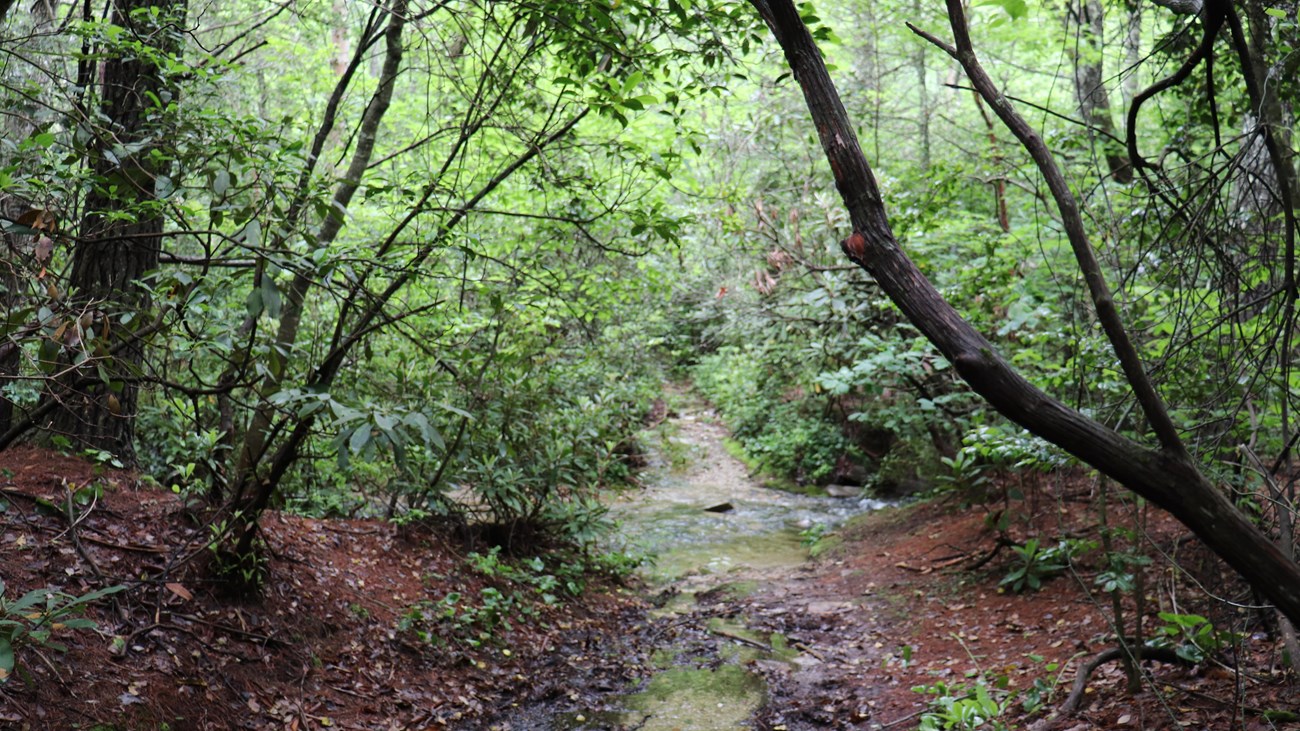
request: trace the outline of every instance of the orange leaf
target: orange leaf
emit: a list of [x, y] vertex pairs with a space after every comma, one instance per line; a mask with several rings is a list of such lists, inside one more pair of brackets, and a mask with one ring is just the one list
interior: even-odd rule
[[165, 583], [166, 588], [174, 594], [182, 599], [187, 601], [193, 599], [193, 594], [182, 585], [174, 582]]
[[52, 212], [44, 209], [32, 208], [21, 215], [15, 220], [18, 224], [35, 230], [54, 231], [57, 225], [57, 220]]

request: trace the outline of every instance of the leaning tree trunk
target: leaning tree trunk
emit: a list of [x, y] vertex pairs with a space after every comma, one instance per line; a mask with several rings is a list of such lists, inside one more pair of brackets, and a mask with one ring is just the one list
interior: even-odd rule
[[[1300, 566], [1286, 556], [1200, 472], [1171, 428], [1166, 413], [1138, 364], [1129, 362], [1125, 332], [1113, 332], [1117, 312], [1097, 268], [1085, 272], [1098, 314], [1120, 358], [1129, 381], [1161, 444], [1150, 449], [1070, 408], [1032, 385], [995, 352], [993, 345], [960, 316], [902, 250], [890, 227], [882, 196], [817, 47], [791, 0], [751, 0], [777, 38], [801, 87], [854, 231], [841, 245], [848, 257], [867, 271], [911, 322], [951, 361], [963, 379], [1001, 413], [1033, 433], [1057, 445], [1174, 515], [1292, 621], [1300, 621]], [[961, 63], [977, 88], [1035, 159], [1051, 186], [1064, 219], [1078, 220], [1077, 205], [1037, 134], [1022, 121], [980, 67], [970, 43], [961, 0], [947, 0], [957, 46], [940, 45]], [[1071, 238], [1082, 265], [1091, 251], [1080, 251], [1080, 241]]]
[[[71, 347], [85, 347], [91, 357], [64, 373], [48, 397], [58, 402], [44, 428], [86, 447], [107, 450], [125, 461], [134, 461], [134, 424], [143, 345], [137, 331], [148, 321], [149, 297], [137, 280], [158, 265], [164, 219], [155, 204], [155, 179], [160, 172], [150, 154], [164, 144], [159, 101], [173, 96], [156, 63], [138, 53], [119, 52], [103, 62], [99, 109], [103, 120], [92, 157], [94, 184], [86, 198], [67, 285], [72, 304], [80, 310], [81, 342]], [[184, 0], [113, 0], [112, 23], [128, 30], [128, 35], [166, 53], [178, 51], [181, 28], [174, 23], [184, 14]], [[158, 7], [162, 12], [156, 15], [147, 11]]]

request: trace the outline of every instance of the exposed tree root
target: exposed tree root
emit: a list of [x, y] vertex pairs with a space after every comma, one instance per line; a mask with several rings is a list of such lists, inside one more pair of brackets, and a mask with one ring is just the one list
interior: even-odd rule
[[[1119, 647], [1112, 647], [1095, 656], [1081, 666], [1076, 676], [1071, 693], [1059, 709], [1059, 715], [1067, 715], [1077, 712], [1085, 694], [1088, 679], [1095, 670], [1102, 665], [1122, 659], [1126, 651]], [[1188, 665], [1195, 664], [1176, 654], [1173, 648], [1135, 648], [1138, 660], [1153, 660], [1166, 663]]]

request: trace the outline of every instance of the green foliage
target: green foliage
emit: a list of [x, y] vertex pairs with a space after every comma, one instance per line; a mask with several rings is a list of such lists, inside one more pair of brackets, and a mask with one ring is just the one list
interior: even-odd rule
[[1071, 459], [1056, 447], [1022, 429], [1001, 425], [980, 425], [971, 429], [963, 438], [963, 462], [973, 465], [979, 463], [1006, 469], [1048, 471], [1071, 464]]
[[79, 596], [44, 588], [34, 589], [15, 599], [5, 598], [5, 584], [0, 580], [0, 683], [6, 682], [18, 666], [17, 654], [27, 648], [66, 652], [67, 647], [53, 638], [57, 633], [96, 628], [96, 622], [81, 616], [89, 605], [105, 597], [123, 590], [124, 586], [114, 586], [89, 592]]
[[943, 489], [958, 493], [966, 504], [983, 502], [986, 497], [985, 488], [990, 480], [986, 473], [987, 466], [979, 462], [975, 450], [965, 446], [953, 458], [941, 457], [940, 461], [948, 469], [948, 473], [936, 475], [935, 479]]
[[242, 596], [255, 594], [263, 587], [269, 573], [269, 561], [265, 553], [266, 548], [260, 537], [255, 539], [249, 552], [237, 552], [228, 550], [229, 540], [234, 532], [242, 528], [246, 529], [242, 514], [237, 512], [227, 518], [212, 522], [208, 525], [209, 538], [206, 547], [211, 560], [212, 573], [220, 581], [224, 582], [226, 590], [233, 595]]
[[818, 522], [811, 526], [800, 531], [799, 536], [801, 545], [808, 548], [812, 548], [828, 534], [830, 530], [826, 524]]
[[[852, 229], [809, 132], [805, 108], [756, 13], [743, 2], [549, 2], [441, 3], [409, 18], [394, 93], [357, 180], [341, 181], [362, 146], [361, 117], [380, 88], [382, 6], [298, 7], [255, 21], [239, 6], [211, 8], [181, 24], [152, 13], [134, 19], [167, 35], [161, 46], [106, 19], [42, 19], [39, 13], [8, 15], [0, 97], [12, 123], [0, 143], [0, 220], [11, 251], [4, 276], [0, 338], [17, 359], [0, 384], [19, 421], [35, 412], [56, 375], [116, 394], [139, 382], [136, 455], [145, 471], [192, 502], [266, 484], [270, 506], [319, 515], [375, 515], [493, 526], [530, 541], [546, 530], [582, 544], [601, 530], [594, 490], [626, 479], [636, 460], [633, 436], [660, 377], [654, 358], [688, 370], [762, 467], [809, 484], [849, 475], [880, 487], [933, 475], [943, 487], [979, 498], [983, 468], [1052, 470], [1071, 460], [990, 412], [863, 271], [847, 265], [836, 245]], [[1220, 144], [1221, 128], [1246, 129], [1244, 89], [1229, 85], [1213, 96], [1184, 84], [1152, 98], [1134, 133], [1151, 158], [1180, 161], [1160, 194], [1120, 181], [1099, 162], [1110, 141], [1075, 124], [1068, 65], [1095, 60], [1141, 87], [1187, 54], [1185, 31], [1169, 14], [1132, 19], [1108, 10], [1104, 38], [1141, 38], [1137, 48], [1077, 43], [1068, 64], [1046, 28], [1060, 26], [1059, 7], [1020, 0], [981, 0], [970, 9], [974, 32], [995, 76], [1037, 113], [1030, 122], [1061, 158], [1124, 320], [1194, 454], [1218, 470], [1228, 444], [1281, 454], [1300, 378], [1285, 354], [1285, 218], [1258, 188], [1269, 172], [1222, 161], [1257, 159], [1249, 133]], [[1141, 442], [1151, 436], [1080, 285], [1069, 246], [1033, 184], [1039, 174], [968, 95], [945, 88], [948, 62], [895, 21], [897, 7], [799, 3], [830, 63], [852, 76], [845, 95], [901, 244], [947, 299], [1034, 385]], [[164, 218], [163, 261], [137, 287], [149, 308], [125, 307], [128, 293], [91, 303], [65, 285], [93, 217], [72, 221], [70, 211], [121, 221]], [[135, 58], [168, 83], [148, 104], [137, 136], [106, 126], [96, 111], [104, 91], [77, 72], [111, 58]], [[1256, 45], [1271, 67], [1298, 48], [1294, 15], [1270, 7], [1269, 37]], [[141, 334], [136, 367], [109, 350], [126, 333]], [[941, 27], [940, 6], [906, 8], [918, 27]], [[1297, 99], [1295, 73], [1273, 84], [1281, 100]], [[80, 454], [84, 446], [60, 434], [52, 440]], [[1122, 587], [1127, 571], [1115, 570], [1104, 585]], [[87, 210], [90, 191], [111, 204]], [[129, 173], [147, 162], [147, 182]]]
[[1151, 563], [1151, 559], [1144, 555], [1129, 551], [1111, 551], [1106, 554], [1107, 566], [1096, 576], [1095, 583], [1106, 593], [1116, 592], [1129, 593], [1135, 591], [1135, 571]]
[[978, 729], [1005, 731], [1011, 727], [1001, 719], [1018, 700], [1026, 713], [1032, 715], [1050, 707], [1057, 688], [1061, 685], [1064, 668], [1037, 655], [1028, 655], [1029, 660], [1041, 664], [1046, 677], [1035, 677], [1031, 685], [1021, 690], [1010, 689], [1010, 678], [1002, 674], [995, 675], [975, 670], [966, 671], [966, 676], [971, 682], [950, 684], [943, 682], [913, 687], [913, 691], [931, 696], [917, 728], [921, 731], [964, 731]]
[[1031, 685], [1018, 694], [1021, 703], [1026, 713], [1033, 714], [1050, 707], [1054, 699], [1057, 689], [1061, 683], [1061, 675], [1064, 671], [1061, 665], [1055, 662], [1045, 662], [1042, 656], [1032, 654], [1027, 656], [1035, 662], [1043, 664], [1043, 671], [1049, 675], [1051, 679], [1043, 677], [1034, 677]]
[[1016, 561], [1011, 571], [999, 581], [999, 586], [1005, 586], [1017, 594], [1027, 590], [1038, 591], [1044, 581], [1053, 577], [1065, 570], [1072, 555], [1091, 547], [1090, 543], [1077, 540], [1062, 540], [1056, 546], [1042, 547], [1037, 538], [1030, 538], [1021, 546], [1012, 546]]
[[831, 474], [840, 456], [851, 449], [850, 444], [838, 426], [816, 414], [816, 402], [788, 394], [774, 380], [766, 376], [753, 350], [727, 347], [714, 354], [704, 357], [691, 371], [696, 385], [725, 415], [734, 435], [748, 456], [756, 460], [761, 467], [777, 474], [793, 477], [801, 483], [825, 482]]
[[1153, 636], [1148, 640], [1148, 644], [1154, 647], [1173, 648], [1178, 656], [1192, 663], [1200, 663], [1223, 652], [1237, 641], [1237, 636], [1233, 632], [1216, 629], [1208, 619], [1201, 615], [1160, 612], [1157, 616], [1164, 624], [1156, 628]]
[[987, 729], [991, 731], [1003, 731], [1009, 727], [998, 718], [1010, 708], [1010, 699], [1005, 691], [992, 688], [981, 678], [971, 685], [960, 684], [950, 685], [943, 682], [912, 688], [916, 692], [932, 696], [927, 702], [928, 711], [921, 713], [918, 731], [973, 731], [977, 729]]

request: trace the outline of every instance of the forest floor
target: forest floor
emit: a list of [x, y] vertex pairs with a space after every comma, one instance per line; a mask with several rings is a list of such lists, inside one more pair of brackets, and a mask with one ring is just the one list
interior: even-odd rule
[[[129, 588], [89, 608], [97, 630], [54, 630], [67, 651], [30, 643], [18, 650], [18, 671], [0, 687], [0, 729], [537, 729], [915, 729], [936, 700], [949, 697], [950, 717], [986, 697], [973, 689], [983, 677], [1003, 728], [1014, 729], [1294, 729], [1300, 698], [1295, 680], [1278, 669], [1279, 648], [1258, 612], [1221, 610], [1204, 595], [1241, 596], [1231, 577], [1169, 518], [1154, 511], [1142, 518], [1142, 548], [1177, 558], [1180, 569], [1158, 562], [1147, 569], [1147, 634], [1166, 624], [1155, 612], [1202, 613], [1240, 635], [1218, 658], [1195, 665], [1149, 663], [1142, 691], [1129, 695], [1118, 662], [1094, 670], [1078, 712], [1055, 716], [1083, 663], [1113, 645], [1110, 598], [1094, 590], [1098, 568], [1088, 556], [1034, 593], [1001, 592], [997, 583], [1015, 566], [1016, 553], [998, 542], [1098, 537], [1091, 481], [1077, 474], [1011, 476], [996, 482], [991, 492], [1020, 491], [1023, 499], [968, 507], [943, 499], [874, 511], [825, 537], [817, 560], [697, 571], [639, 586], [592, 580], [579, 599], [553, 606], [530, 600], [498, 579], [464, 567], [465, 548], [424, 531], [368, 520], [318, 520], [275, 514], [264, 521], [269, 558], [263, 592], [253, 600], [228, 597], [207, 570], [207, 532], [174, 494], [141, 486], [132, 475], [32, 447], [1, 453], [0, 573], [7, 603], [40, 586], [77, 594], [116, 583]], [[739, 720], [728, 720], [727, 698], [682, 720], [642, 710], [633, 691], [682, 668], [730, 675], [728, 683], [759, 691]], [[421, 601], [426, 611], [449, 593], [482, 598], [486, 587], [499, 585], [509, 626], [497, 623], [482, 646], [430, 637], [450, 629], [427, 619], [425, 638], [401, 622]], [[690, 426], [716, 480], [723, 430], [705, 415]], [[87, 484], [102, 488], [84, 505], [68, 499]], [[943, 726], [943, 718], [932, 728], [1001, 728], [993, 723]], [[1009, 517], [1002, 533], [990, 528], [989, 515]], [[1133, 523], [1117, 505], [1113, 521]]]

